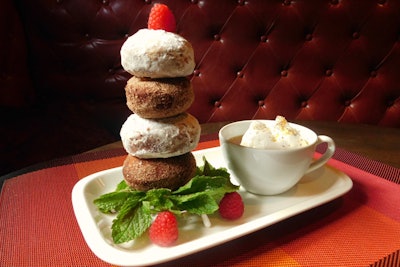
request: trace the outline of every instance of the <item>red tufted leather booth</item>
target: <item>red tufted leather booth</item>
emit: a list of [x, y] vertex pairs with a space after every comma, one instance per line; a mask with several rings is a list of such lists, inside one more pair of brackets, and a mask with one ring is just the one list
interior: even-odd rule
[[164, 1], [136, 0], [4, 0], [0, 12], [0, 79], [1, 143], [0, 174], [40, 161], [75, 153], [118, 140], [120, 126], [130, 113], [125, 104], [124, 86], [129, 76], [120, 66], [119, 48], [127, 37], [146, 25], [148, 13], [154, 1], [168, 4], [176, 16], [178, 33], [190, 40], [195, 50], [196, 68], [191, 78], [197, 98], [189, 111], [202, 122], [227, 121], [254, 118], [274, 118], [278, 113], [292, 120], [323, 120], [400, 127], [400, 0], [394, 0], [218, 0], [168, 0]]

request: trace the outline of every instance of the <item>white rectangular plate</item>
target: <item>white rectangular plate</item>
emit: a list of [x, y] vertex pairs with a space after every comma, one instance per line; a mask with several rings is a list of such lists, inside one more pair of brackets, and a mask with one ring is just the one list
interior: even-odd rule
[[[89, 247], [97, 257], [108, 263], [121, 266], [139, 266], [157, 264], [179, 258], [220, 244], [253, 232], [330, 201], [348, 192], [352, 187], [352, 181], [346, 174], [329, 166], [325, 166], [307, 175], [292, 189], [282, 194], [274, 196], [259, 196], [240, 190], [245, 206], [245, 211], [243, 217], [234, 221], [228, 221], [221, 219], [218, 214], [210, 215], [211, 227], [205, 227], [198, 216], [190, 216], [179, 221], [180, 232], [177, 244], [171, 247], [159, 247], [150, 243], [146, 235], [134, 241], [121, 245], [116, 245], [112, 242], [111, 233], [111, 224], [114, 216], [100, 213], [92, 201], [103, 194], [115, 190], [117, 184], [123, 179], [121, 167], [115, 168], [92, 174], [80, 180], [74, 187], [72, 193], [72, 202], [77, 221], [82, 232], [83, 236]], [[203, 165], [203, 155], [215, 167], [224, 167], [224, 161], [219, 147], [207, 149], [193, 152], [198, 165]]]

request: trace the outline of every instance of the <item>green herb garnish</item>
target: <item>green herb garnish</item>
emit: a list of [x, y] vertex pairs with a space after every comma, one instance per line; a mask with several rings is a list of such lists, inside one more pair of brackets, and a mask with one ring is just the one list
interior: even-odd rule
[[211, 214], [218, 210], [218, 203], [226, 193], [237, 191], [239, 187], [231, 183], [229, 174], [225, 168], [214, 168], [203, 156], [204, 165], [201, 167], [197, 167], [196, 175], [186, 184], [174, 191], [165, 188], [157, 189], [153, 189], [145, 192], [134, 190], [128, 187], [124, 180], [117, 185], [115, 191], [105, 194], [94, 200], [94, 203], [102, 213], [118, 213], [112, 224], [112, 235], [113, 241], [117, 244], [129, 241], [139, 237], [150, 227], [152, 220], [152, 215], [165, 210], [180, 214], [184, 211], [193, 214], [201, 215], [204, 214]]

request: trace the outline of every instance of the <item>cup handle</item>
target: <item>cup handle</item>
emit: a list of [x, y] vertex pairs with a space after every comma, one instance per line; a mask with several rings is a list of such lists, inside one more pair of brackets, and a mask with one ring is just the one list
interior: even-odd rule
[[306, 173], [308, 173], [317, 169], [326, 163], [333, 155], [335, 151], [335, 144], [333, 140], [333, 139], [328, 136], [323, 135], [319, 135], [317, 140], [316, 145], [323, 143], [327, 143], [327, 148], [324, 154], [317, 160], [311, 163]]

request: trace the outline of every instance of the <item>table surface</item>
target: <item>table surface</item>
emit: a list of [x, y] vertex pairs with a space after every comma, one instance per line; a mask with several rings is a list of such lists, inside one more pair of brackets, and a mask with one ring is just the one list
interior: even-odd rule
[[[352, 180], [353, 188], [343, 196], [291, 217], [250, 234], [212, 248], [165, 263], [159, 266], [337, 266], [400, 266], [400, 212], [398, 203], [400, 202], [400, 129], [385, 128], [363, 125], [352, 125], [322, 122], [297, 122], [312, 129], [319, 134], [329, 135], [335, 140], [338, 149], [327, 165], [333, 170], [340, 171]], [[108, 266], [112, 266], [98, 259], [88, 247], [77, 223], [71, 201], [71, 192], [78, 182], [93, 174], [122, 165], [126, 155], [119, 141], [85, 153], [51, 161], [28, 171], [22, 171], [4, 182], [0, 196], [0, 266]], [[217, 132], [226, 123], [211, 123], [202, 125], [202, 137], [198, 149], [217, 146]], [[309, 186], [309, 192], [303, 196], [312, 196], [315, 201], [320, 195], [315, 193], [315, 187]], [[276, 197], [284, 202], [296, 193], [298, 188], [294, 188], [288, 195]], [[246, 200], [245, 208], [254, 205], [253, 196]], [[94, 219], [87, 222], [93, 226], [91, 233], [99, 230], [93, 223]], [[86, 201], [82, 201], [82, 207], [94, 205]], [[324, 187], [330, 188], [330, 182], [324, 183]]]
[[[320, 135], [327, 135], [334, 139], [336, 146], [351, 152], [356, 153], [377, 161], [388, 164], [397, 168], [400, 168], [400, 128], [392, 128], [361, 124], [347, 124], [334, 122], [318, 121], [295, 121], [295, 122], [311, 129]], [[215, 138], [220, 128], [227, 124], [227, 122], [217, 122], [215, 123], [210, 123], [202, 124], [202, 135], [210, 135]], [[121, 141], [120, 141], [97, 148], [90, 151], [98, 151], [122, 147]]]

